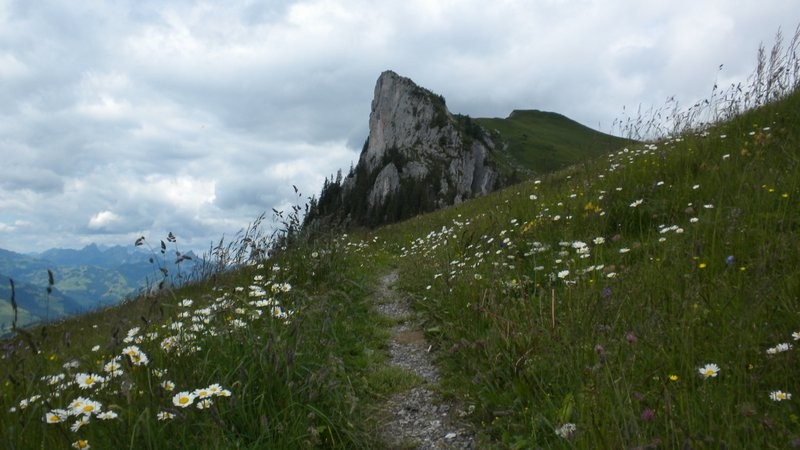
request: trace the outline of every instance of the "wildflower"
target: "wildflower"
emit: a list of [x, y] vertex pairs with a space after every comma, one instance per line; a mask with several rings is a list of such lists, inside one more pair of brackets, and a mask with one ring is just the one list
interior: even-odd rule
[[130, 359], [131, 363], [136, 366], [147, 365], [150, 359], [137, 346], [133, 345], [127, 347], [122, 350], [122, 355], [127, 355]]
[[105, 411], [100, 413], [95, 416], [99, 419], [104, 420], [110, 420], [118, 417], [117, 413], [113, 411]]
[[34, 395], [26, 399], [24, 399], [19, 402], [19, 409], [22, 410], [26, 409], [29, 405], [33, 403], [41, 397], [40, 395]]
[[186, 307], [187, 308], [192, 306], [193, 304], [193, 300], [189, 299], [185, 299], [180, 302], [180, 306], [182, 307]]
[[45, 422], [51, 424], [64, 422], [70, 415], [68, 411], [61, 409], [56, 409], [46, 413], [45, 418], [44, 417]]
[[771, 392], [769, 396], [771, 400], [778, 402], [785, 400], [790, 400], [792, 396], [792, 394], [778, 390], [776, 391]]
[[555, 429], [555, 434], [561, 438], [568, 439], [572, 437], [575, 433], [577, 429], [576, 425], [572, 423], [566, 423]]
[[698, 369], [700, 375], [706, 378], [712, 377], [716, 377], [720, 369], [717, 364], [709, 363], [704, 366]]
[[122, 367], [119, 359], [120, 358], [116, 357], [104, 365], [104, 371], [108, 372], [110, 376], [115, 377], [113, 376], [118, 376], [122, 374]]
[[197, 402], [197, 408], [202, 410], [203, 409], [207, 409], [211, 407], [213, 403], [212, 399], [207, 398], [203, 398]]
[[619, 253], [623, 254], [628, 252], [631, 250], [628, 248], [621, 248], [619, 251]]
[[173, 396], [173, 405], [184, 408], [190, 405], [194, 402], [196, 395], [187, 391], [182, 391]]
[[102, 383], [105, 381], [104, 377], [94, 374], [78, 373], [75, 378], [77, 384], [80, 389], [86, 389], [92, 387], [98, 383]]
[[629, 205], [630, 207], [634, 208], [639, 206], [643, 203], [643, 199], [640, 199], [636, 200]]
[[570, 271], [568, 270], [561, 270], [563, 271], [559, 271], [557, 275], [559, 277], [557, 278], [563, 279], [567, 277], [569, 275]]
[[193, 391], [193, 395], [197, 398], [203, 399], [209, 397], [210, 397], [214, 394], [207, 388], [198, 388]]
[[792, 337], [795, 341], [800, 340], [800, 331], [796, 331], [792, 333]]
[[80, 402], [71, 408], [74, 414], [82, 414], [86, 415], [97, 414], [101, 411], [102, 404], [96, 401], [89, 399], [84, 399], [79, 397]]
[[771, 355], [779, 353], [788, 351], [792, 349], [792, 345], [788, 343], [781, 343], [776, 346], [768, 349], [766, 350], [767, 354], [771, 354]]
[[176, 415], [168, 411], [159, 411], [156, 416], [158, 421], [163, 421], [173, 419]]
[[225, 397], [229, 397], [232, 395], [230, 391], [226, 389], [220, 389], [218, 393], [216, 393], [216, 396]]
[[707, 264], [703, 262], [704, 263], [701, 263], [697, 266], [701, 269], [703, 269], [707, 267]]
[[82, 427], [89, 424], [90, 420], [88, 415], [81, 415], [70, 427], [71, 431], [76, 432]]
[[166, 391], [171, 391], [175, 389], [175, 383], [169, 380], [166, 380], [162, 382], [161, 381], [160, 386]]
[[676, 380], [677, 382], [679, 378], [678, 375], [674, 374], [669, 374], [668, 377], [669, 380], [675, 382]]
[[641, 412], [640, 417], [643, 421], [648, 422], [652, 422], [655, 418], [655, 410], [651, 408], [647, 407]]
[[91, 348], [92, 353], [93, 352], [95, 352], [99, 351], [100, 347], [100, 345], [96, 345]]
[[89, 449], [90, 447], [88, 440], [78, 440], [72, 443], [72, 447], [76, 449], [83, 450]]

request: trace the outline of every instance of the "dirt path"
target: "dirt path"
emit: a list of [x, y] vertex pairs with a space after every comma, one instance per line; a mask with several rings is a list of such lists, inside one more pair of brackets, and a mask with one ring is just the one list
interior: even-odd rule
[[401, 322], [391, 329], [391, 339], [389, 343], [390, 358], [388, 363], [414, 373], [426, 382], [425, 383], [394, 395], [388, 399], [385, 405], [389, 418], [382, 431], [383, 439], [389, 448], [429, 450], [438, 449], [475, 449], [474, 435], [459, 419], [460, 412], [452, 405], [445, 403], [431, 390], [439, 381], [439, 371], [433, 363], [430, 348], [421, 330], [416, 327], [413, 320], [414, 314], [407, 300], [391, 288], [398, 278], [397, 270], [383, 276], [376, 297], [376, 308], [379, 313]]

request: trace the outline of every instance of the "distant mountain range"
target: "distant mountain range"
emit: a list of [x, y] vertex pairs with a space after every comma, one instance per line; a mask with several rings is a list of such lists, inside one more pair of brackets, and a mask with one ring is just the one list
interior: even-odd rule
[[[17, 326], [21, 327], [35, 323], [54, 320], [114, 304], [154, 286], [162, 281], [166, 271], [167, 283], [180, 284], [189, 278], [200, 261], [192, 252], [180, 255], [168, 250], [152, 252], [133, 246], [116, 246], [104, 248], [91, 244], [79, 250], [71, 249], [52, 249], [36, 254], [21, 254], [0, 248], [0, 336], [11, 330], [14, 313], [11, 303], [11, 280], [13, 280], [17, 307]], [[50, 272], [53, 282], [50, 286]]]

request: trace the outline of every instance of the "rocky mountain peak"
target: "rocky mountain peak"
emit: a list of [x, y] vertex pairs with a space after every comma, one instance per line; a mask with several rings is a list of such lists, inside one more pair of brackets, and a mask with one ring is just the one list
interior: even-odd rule
[[[388, 223], [463, 201], [465, 199], [490, 192], [501, 184], [492, 162], [493, 145], [481, 128], [467, 116], [453, 115], [448, 111], [443, 97], [417, 85], [410, 79], [391, 71], [384, 71], [376, 82], [369, 120], [369, 134], [356, 167], [339, 185], [329, 185], [329, 193], [322, 192], [314, 215], [347, 214], [349, 221], [369, 225]], [[337, 203], [339, 212], [327, 210]], [[330, 194], [335, 191], [339, 197], [334, 201]]]

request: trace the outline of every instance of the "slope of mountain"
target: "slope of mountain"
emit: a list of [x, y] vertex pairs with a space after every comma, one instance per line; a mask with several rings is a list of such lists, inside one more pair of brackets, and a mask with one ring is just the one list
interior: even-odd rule
[[499, 142], [516, 164], [531, 174], [550, 172], [595, 156], [601, 155], [622, 147], [632, 141], [599, 132], [557, 113], [534, 110], [515, 110], [506, 118], [478, 118], [474, 121], [489, 132], [495, 142]]

